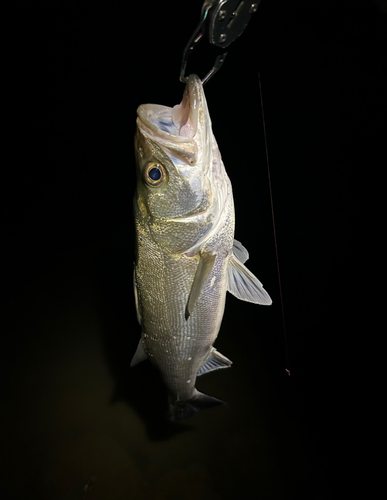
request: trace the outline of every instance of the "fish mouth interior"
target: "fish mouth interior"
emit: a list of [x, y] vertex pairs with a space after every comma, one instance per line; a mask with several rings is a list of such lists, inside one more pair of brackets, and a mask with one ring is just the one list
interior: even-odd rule
[[201, 80], [195, 75], [190, 75], [183, 94], [182, 102], [172, 108], [167, 106], [152, 104], [141, 105], [137, 110], [137, 114], [140, 122], [148, 128], [155, 134], [160, 137], [172, 139], [182, 142], [195, 137], [198, 126], [198, 118], [201, 99], [202, 85]]

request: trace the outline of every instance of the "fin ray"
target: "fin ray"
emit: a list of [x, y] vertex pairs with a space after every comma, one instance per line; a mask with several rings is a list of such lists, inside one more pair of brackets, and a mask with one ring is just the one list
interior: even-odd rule
[[227, 358], [214, 348], [212, 348], [211, 354], [204, 364], [198, 369], [197, 377], [215, 370], [227, 368], [231, 367], [232, 361]]
[[233, 248], [233, 253], [236, 258], [243, 264], [249, 259], [249, 254], [247, 250], [238, 240], [234, 239]]
[[263, 287], [262, 283], [257, 278], [233, 255], [230, 260], [228, 268], [228, 291], [241, 300], [263, 305], [271, 305], [272, 301], [269, 295]]

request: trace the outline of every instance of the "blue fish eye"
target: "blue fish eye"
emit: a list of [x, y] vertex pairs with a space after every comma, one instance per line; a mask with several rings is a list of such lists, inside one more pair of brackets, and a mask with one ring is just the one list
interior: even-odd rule
[[156, 187], [163, 183], [166, 177], [165, 167], [161, 164], [156, 162], [152, 162], [148, 164], [148, 165], [144, 173], [144, 179], [147, 184], [152, 187]]
[[161, 172], [159, 168], [158, 167], [154, 167], [149, 170], [148, 174], [151, 180], [152, 179], [154, 181], [158, 181], [161, 177]]

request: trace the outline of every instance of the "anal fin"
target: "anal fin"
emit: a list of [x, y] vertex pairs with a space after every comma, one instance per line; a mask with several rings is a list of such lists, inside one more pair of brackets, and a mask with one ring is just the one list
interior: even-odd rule
[[215, 370], [227, 368], [231, 367], [232, 361], [223, 355], [214, 348], [213, 348], [209, 357], [206, 362], [202, 365], [198, 371], [197, 376], [200, 376], [204, 374]]
[[140, 340], [135, 353], [133, 357], [131, 362], [130, 367], [133, 367], [140, 363], [148, 358], [148, 356], [145, 351], [142, 339], [140, 339]]

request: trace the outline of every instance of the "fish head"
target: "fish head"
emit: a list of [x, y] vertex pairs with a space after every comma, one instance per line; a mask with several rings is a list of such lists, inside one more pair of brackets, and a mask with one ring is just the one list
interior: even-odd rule
[[156, 242], [172, 253], [181, 253], [192, 247], [210, 231], [219, 214], [219, 210], [224, 203], [227, 178], [216, 142], [212, 132], [210, 117], [201, 80], [194, 74], [188, 78], [181, 103], [173, 107], [151, 104], [140, 105], [137, 111], [137, 127], [135, 139], [135, 149], [137, 170], [136, 217], [149, 231]]

